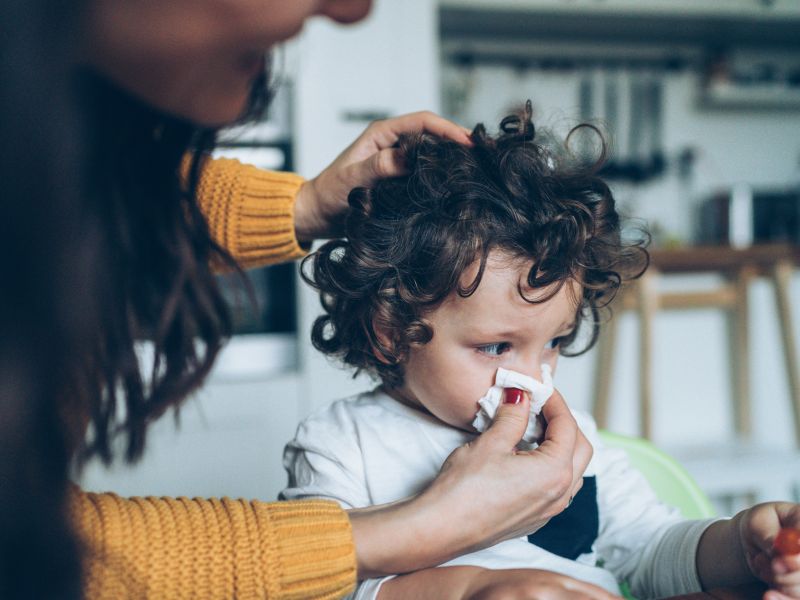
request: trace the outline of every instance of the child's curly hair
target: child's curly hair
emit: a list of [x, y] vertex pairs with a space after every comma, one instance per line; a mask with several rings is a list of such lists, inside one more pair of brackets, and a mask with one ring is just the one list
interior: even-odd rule
[[[472, 131], [472, 147], [426, 134], [405, 135], [397, 142], [406, 159], [409, 175], [378, 182], [373, 188], [355, 188], [348, 197], [351, 210], [346, 223], [346, 239], [329, 241], [303, 261], [303, 278], [319, 291], [325, 314], [316, 319], [312, 332], [313, 346], [351, 366], [379, 377], [389, 388], [403, 384], [403, 362], [411, 345], [428, 343], [434, 334], [424, 317], [454, 291], [465, 298], [475, 292], [480, 283], [488, 255], [493, 250], [534, 261], [526, 280], [531, 289], [552, 286], [545, 297], [525, 300], [542, 303], [552, 297], [565, 282], [572, 279], [583, 287], [576, 314], [576, 327], [586, 315], [591, 316], [591, 337], [583, 350], [567, 352], [576, 336], [575, 332], [562, 342], [562, 354], [575, 355], [587, 351], [598, 338], [600, 309], [606, 307], [624, 281], [641, 276], [648, 264], [645, 239], [627, 244], [620, 239], [620, 220], [611, 191], [596, 174], [606, 156], [604, 143], [600, 160], [590, 165], [568, 154], [565, 144], [557, 145], [535, 133], [529, 101], [521, 114], [503, 118], [498, 137], [490, 137], [481, 123]], [[459, 284], [462, 274], [474, 261], [480, 261], [477, 277], [465, 288]], [[376, 329], [386, 333], [379, 340]]]

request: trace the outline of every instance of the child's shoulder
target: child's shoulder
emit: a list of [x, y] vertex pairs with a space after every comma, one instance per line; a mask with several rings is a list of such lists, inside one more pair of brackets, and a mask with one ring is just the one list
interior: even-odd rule
[[[418, 434], [421, 428], [426, 428], [426, 419], [433, 419], [394, 400], [380, 388], [334, 401], [316, 410], [300, 422], [290, 446], [307, 449], [324, 447], [329, 450], [335, 447], [339, 453], [358, 453], [366, 448], [377, 449], [389, 443], [391, 439], [401, 439]], [[443, 425], [435, 426], [444, 429]]]
[[301, 427], [314, 428], [334, 425], [341, 430], [351, 430], [358, 427], [359, 423], [369, 423], [384, 422], [388, 419], [398, 417], [398, 412], [395, 406], [398, 403], [385, 393], [381, 387], [334, 401], [313, 411], [310, 415], [301, 421]]

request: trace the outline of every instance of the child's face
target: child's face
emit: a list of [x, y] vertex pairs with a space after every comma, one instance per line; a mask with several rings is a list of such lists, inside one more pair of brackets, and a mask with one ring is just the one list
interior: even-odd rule
[[[426, 317], [433, 330], [433, 338], [428, 344], [412, 347], [406, 360], [403, 386], [398, 390], [403, 398], [426, 409], [439, 419], [455, 427], [472, 431], [471, 423], [478, 408], [477, 402], [494, 382], [496, 371], [500, 366], [541, 380], [541, 364], [548, 363], [555, 372], [559, 339], [573, 331], [576, 312], [575, 298], [581, 297], [573, 282], [565, 284], [558, 293], [545, 303], [531, 304], [519, 296], [518, 285], [527, 298], [537, 298], [541, 292], [534, 292], [525, 284], [531, 263], [493, 251], [489, 257], [480, 285], [473, 295], [464, 298], [454, 293]], [[479, 268], [476, 262], [462, 275], [462, 285], [471, 284]]]

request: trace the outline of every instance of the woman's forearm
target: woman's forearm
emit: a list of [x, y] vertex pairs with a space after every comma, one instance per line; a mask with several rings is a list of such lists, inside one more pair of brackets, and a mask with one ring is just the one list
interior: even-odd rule
[[437, 566], [451, 559], [493, 544], [500, 540], [490, 536], [481, 528], [469, 527], [457, 516], [452, 518], [457, 509], [448, 512], [443, 510], [444, 499], [438, 498], [430, 489], [417, 496], [389, 504], [348, 511], [354, 539], [359, 580], [412, 572]]
[[388, 504], [348, 511], [356, 547], [358, 574], [359, 580], [401, 573], [406, 573], [435, 566], [472, 549], [464, 535], [456, 535], [448, 531], [446, 520], [431, 513], [431, 509], [426, 508], [424, 499], [416, 497]]

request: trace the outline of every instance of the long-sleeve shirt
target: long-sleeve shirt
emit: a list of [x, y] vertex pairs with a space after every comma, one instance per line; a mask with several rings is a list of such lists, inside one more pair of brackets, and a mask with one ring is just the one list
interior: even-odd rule
[[[226, 499], [150, 498], [123, 498], [113, 494], [85, 493], [76, 489], [71, 502], [72, 520], [84, 547], [85, 596], [87, 600], [162, 599], [316, 599], [339, 598], [352, 590], [356, 579], [356, 561], [351, 529], [346, 513], [335, 502], [323, 501], [269, 503]], [[213, 236], [245, 268], [301, 257], [305, 252], [294, 236], [293, 202], [303, 179], [293, 174], [263, 171], [230, 159], [216, 159], [205, 164], [198, 188], [198, 199]]]

